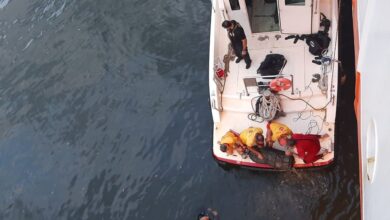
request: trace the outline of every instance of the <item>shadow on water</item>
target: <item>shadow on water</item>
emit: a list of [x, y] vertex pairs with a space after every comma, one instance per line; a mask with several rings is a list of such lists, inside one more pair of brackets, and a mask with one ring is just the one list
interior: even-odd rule
[[340, 56], [349, 81], [340, 88], [337, 135], [336, 161], [333, 167], [319, 171], [302, 171], [287, 173], [262, 173], [239, 169], [225, 170], [220, 168], [211, 156], [212, 122], [208, 100], [208, 63], [210, 14], [211, 6], [209, 1], [169, 1], [148, 0], [122, 1], [28, 0], [14, 1], [0, 0], [0, 116], [0, 189], [2, 196], [0, 203], [0, 219], [130, 219], [194, 219], [202, 208], [211, 207], [219, 211], [222, 219], [359, 219], [359, 194], [355, 119], [353, 109], [354, 66], [350, 2], [343, 1], [340, 47]]

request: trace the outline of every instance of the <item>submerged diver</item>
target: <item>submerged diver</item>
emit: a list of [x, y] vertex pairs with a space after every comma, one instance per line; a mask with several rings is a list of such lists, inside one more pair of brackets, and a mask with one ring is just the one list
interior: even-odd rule
[[209, 208], [205, 210], [200, 212], [198, 215], [198, 220], [219, 220], [219, 216], [217, 211], [210, 208]]

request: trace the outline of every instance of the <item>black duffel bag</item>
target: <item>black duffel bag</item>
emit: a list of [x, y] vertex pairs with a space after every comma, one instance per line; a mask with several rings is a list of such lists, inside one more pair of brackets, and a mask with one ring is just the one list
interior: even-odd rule
[[283, 67], [287, 61], [286, 60], [284, 56], [280, 54], [268, 54], [265, 59], [261, 64], [259, 68], [257, 69], [257, 73], [262, 75], [263, 76], [269, 76], [278, 75], [280, 71]]

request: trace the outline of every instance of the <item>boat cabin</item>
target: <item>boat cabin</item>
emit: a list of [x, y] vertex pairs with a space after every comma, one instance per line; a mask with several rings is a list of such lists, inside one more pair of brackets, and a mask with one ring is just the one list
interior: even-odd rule
[[239, 20], [246, 33], [280, 32], [286, 34], [309, 34], [318, 32], [320, 20], [320, 0], [219, 0], [219, 7], [225, 20]]

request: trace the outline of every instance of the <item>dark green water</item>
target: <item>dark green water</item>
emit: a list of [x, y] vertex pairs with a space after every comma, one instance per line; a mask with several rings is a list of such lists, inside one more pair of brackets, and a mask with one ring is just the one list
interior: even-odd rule
[[208, 61], [210, 16], [211, 6], [210, 1], [146, 0], [0, 0], [0, 219], [32, 219], [36, 220], [75, 219], [105, 220], [110, 219], [146, 220], [175, 219], [194, 219], [202, 208], [210, 207], [219, 211], [222, 220], [293, 219], [359, 219], [359, 186], [355, 120], [353, 110], [353, 50], [350, 1], [343, 1], [340, 46], [340, 54], [348, 80], [340, 89], [337, 135], [336, 162], [332, 168], [320, 171], [304, 171], [274, 174], [235, 169], [225, 171], [216, 164], [211, 155], [212, 121], [208, 99]]

